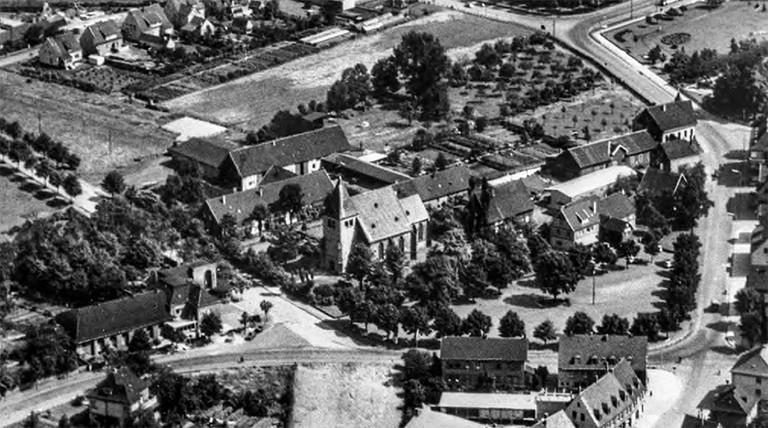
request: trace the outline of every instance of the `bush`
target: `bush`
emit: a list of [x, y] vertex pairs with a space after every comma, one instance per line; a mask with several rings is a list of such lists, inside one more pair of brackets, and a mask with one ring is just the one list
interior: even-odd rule
[[319, 305], [328, 306], [334, 304], [334, 298], [335, 292], [334, 287], [329, 284], [322, 284], [317, 286], [312, 290], [314, 294], [315, 298], [315, 303]]

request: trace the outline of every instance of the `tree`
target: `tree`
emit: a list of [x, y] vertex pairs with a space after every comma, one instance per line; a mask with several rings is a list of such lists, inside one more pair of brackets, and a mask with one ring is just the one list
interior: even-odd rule
[[484, 116], [480, 116], [475, 122], [475, 128], [477, 132], [482, 133], [487, 127], [488, 119]]
[[665, 61], [666, 57], [666, 55], [662, 52], [660, 46], [655, 44], [654, 48], [651, 49], [648, 54], [648, 60], [653, 64]]
[[245, 329], [247, 328], [251, 318], [247, 311], [243, 311], [240, 318], [240, 322], [242, 325], [244, 330]]
[[275, 203], [273, 211], [290, 213], [293, 217], [302, 210], [304, 195], [301, 186], [295, 183], [285, 185], [280, 189], [278, 199]]
[[475, 308], [462, 322], [462, 332], [470, 336], [479, 337], [486, 337], [492, 326], [492, 322], [491, 318]]
[[549, 251], [539, 256], [534, 268], [536, 275], [536, 281], [539, 287], [547, 293], [552, 295], [555, 300], [561, 294], [566, 294], [574, 291], [579, 278], [579, 274], [567, 256], [557, 252]]
[[388, 58], [383, 58], [376, 62], [371, 71], [372, 84], [373, 90], [379, 97], [391, 95], [399, 91], [401, 85], [398, 78], [398, 69], [392, 57], [386, 57]]
[[448, 161], [446, 157], [445, 156], [444, 152], [441, 151], [436, 158], [434, 164], [435, 169], [438, 171], [442, 171], [446, 169], [448, 165]]
[[400, 315], [400, 322], [404, 330], [408, 333], [412, 333], [414, 336], [414, 347], [418, 347], [418, 337], [419, 333], [427, 335], [431, 332], [430, 321], [427, 311], [423, 308], [418, 306], [410, 306], [402, 309]]
[[448, 80], [450, 85], [454, 87], [460, 87], [466, 85], [469, 79], [469, 77], [466, 71], [463, 66], [459, 63], [453, 63], [448, 74]]
[[501, 55], [497, 52], [495, 48], [488, 43], [482, 45], [480, 49], [475, 53], [475, 62], [484, 66], [490, 68], [500, 65], [502, 63], [502, 59]]
[[331, 87], [328, 92], [326, 101], [330, 110], [339, 111], [354, 107], [358, 104], [366, 101], [372, 91], [371, 82], [371, 77], [365, 65], [358, 64], [353, 67], [345, 69], [342, 73], [341, 79], [335, 82]]
[[254, 221], [258, 223], [259, 233], [263, 232], [263, 222], [270, 217], [270, 213], [266, 205], [262, 203], [257, 203], [248, 219], [251, 221]]
[[579, 334], [592, 334], [595, 323], [586, 313], [579, 311], [567, 319], [564, 334], [571, 336]]
[[386, 339], [389, 340], [393, 332], [394, 334], [394, 340], [397, 344], [397, 335], [400, 318], [400, 311], [393, 303], [387, 303], [389, 304], [382, 305], [376, 308], [375, 313], [375, 325], [387, 333]]
[[260, 303], [260, 309], [264, 312], [265, 316], [265, 321], [268, 317], [269, 313], [273, 306], [273, 303], [267, 300], [262, 300]]
[[424, 120], [428, 120], [435, 121], [442, 120], [448, 117], [450, 112], [450, 101], [447, 83], [439, 82], [431, 87], [422, 95], [420, 104], [421, 110], [421, 118]]
[[364, 288], [364, 281], [370, 276], [373, 271], [373, 254], [368, 246], [361, 244], [357, 244], [352, 250], [350, 254], [347, 266], [347, 274], [358, 280], [361, 288]]
[[73, 198], [74, 198], [82, 194], [82, 188], [81, 184], [79, 180], [75, 175], [70, 173], [71, 174], [67, 174], [63, 181], [62, 185], [65, 192]]
[[440, 306], [435, 312], [432, 329], [435, 331], [438, 338], [454, 336], [461, 336], [461, 328], [462, 320], [449, 306]]
[[590, 273], [593, 265], [592, 260], [592, 253], [591, 248], [581, 244], [577, 243], [568, 249], [568, 255], [571, 262], [581, 278], [583, 278]]
[[384, 257], [384, 264], [391, 276], [392, 282], [394, 284], [398, 284], [403, 277], [403, 273], [407, 265], [407, 263], [405, 255], [398, 245], [390, 245], [385, 252]]
[[29, 146], [25, 141], [19, 140], [13, 140], [9, 154], [10, 159], [17, 162], [19, 168], [21, 168], [22, 164], [32, 157], [32, 152]]
[[161, 336], [170, 341], [176, 343], [180, 343], [186, 341], [186, 337], [183, 333], [179, 331], [174, 329], [165, 323], [161, 328]]
[[552, 321], [548, 319], [539, 324], [534, 330], [533, 336], [538, 339], [543, 341], [546, 346], [549, 341], [557, 338], [557, 332]]
[[607, 244], [601, 242], [594, 246], [593, 251], [594, 258], [596, 262], [601, 263], [612, 265], [617, 262], [617, 256], [614, 250]]
[[150, 338], [145, 329], [139, 329], [134, 333], [129, 342], [128, 347], [128, 351], [132, 353], [137, 352], [145, 352], [150, 351], [152, 347]]
[[750, 313], [759, 313], [763, 298], [761, 294], [753, 288], [742, 288], [735, 294], [735, 307], [739, 314], [743, 316]]
[[447, 72], [450, 62], [443, 47], [435, 36], [429, 33], [409, 32], [402, 39], [399, 45], [394, 48], [393, 60], [404, 79], [407, 92], [416, 99], [419, 104], [423, 104], [425, 94], [437, 85]]
[[651, 232], [644, 234], [643, 239], [644, 251], [651, 256], [651, 263], [653, 263], [654, 257], [659, 254], [660, 250], [659, 240], [656, 236], [656, 234], [651, 231]]
[[617, 256], [625, 258], [626, 266], [628, 269], [629, 259], [637, 255], [640, 249], [639, 245], [631, 238], [621, 242], [618, 246], [617, 251]]
[[103, 188], [113, 196], [117, 194], [121, 194], [126, 188], [123, 176], [117, 171], [113, 170], [106, 175], [101, 184]]
[[69, 418], [66, 414], [62, 414], [62, 415], [59, 420], [58, 424], [58, 428], [71, 428], [72, 426], [71, 422]]
[[526, 337], [525, 324], [516, 312], [509, 310], [501, 319], [499, 325], [499, 332], [501, 337]]
[[599, 334], [614, 335], [627, 335], [630, 327], [629, 320], [616, 314], [604, 315], [600, 326], [598, 326], [597, 331]]
[[760, 342], [762, 335], [761, 318], [759, 314], [755, 313], [749, 313], [741, 316], [741, 320], [739, 326], [743, 336], [753, 345]]
[[411, 174], [415, 176], [416, 176], [420, 175], [422, 168], [422, 162], [420, 158], [421, 157], [415, 156], [412, 162], [411, 169]]
[[221, 318], [219, 314], [215, 312], [208, 312], [204, 314], [200, 322], [200, 329], [201, 333], [208, 337], [213, 335], [222, 331], [223, 327]]
[[653, 313], [639, 313], [633, 322], [630, 331], [634, 336], [647, 336], [649, 341], [654, 341], [658, 339], [660, 328], [657, 314]]
[[507, 62], [503, 64], [499, 70], [499, 75], [500, 77], [508, 79], [514, 77], [517, 71], [515, 66], [510, 62]]

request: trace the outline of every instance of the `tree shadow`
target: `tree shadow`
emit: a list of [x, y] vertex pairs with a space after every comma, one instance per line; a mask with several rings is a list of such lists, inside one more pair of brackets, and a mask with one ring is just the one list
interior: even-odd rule
[[[542, 296], [530, 293], [524, 294], [517, 294], [506, 297], [503, 300], [506, 304], [525, 308], [538, 309], [542, 309], [548, 306], [544, 304], [545, 299], [551, 301], [551, 299], [547, 299]], [[552, 307], [551, 305], [548, 307]]]
[[734, 349], [730, 347], [721, 345], [717, 346], [716, 346], [709, 348], [710, 350], [723, 355], [736, 355], [738, 352]]
[[517, 285], [521, 287], [528, 288], [534, 288], [539, 289], [538, 285], [535, 279], [536, 278], [530, 278], [526, 279], [518, 280], [516, 284]]
[[33, 195], [36, 199], [41, 200], [46, 200], [56, 196], [56, 193], [49, 190], [50, 189], [44, 188], [40, 188], [39, 190], [35, 191]]
[[71, 204], [70, 203], [69, 201], [58, 197], [50, 199], [46, 202], [46, 205], [52, 208], [62, 208]]
[[723, 156], [727, 159], [733, 160], [737, 160], [741, 161], [745, 159], [747, 154], [747, 150], [742, 150], [739, 149], [735, 150], [730, 150]]
[[393, 121], [389, 121], [385, 123], [385, 126], [397, 129], [406, 129], [412, 127], [406, 122]]
[[733, 323], [724, 321], [719, 321], [711, 323], [710, 323], [706, 325], [706, 327], [718, 332], [723, 333], [725, 333], [729, 331], [729, 327], [734, 324]]

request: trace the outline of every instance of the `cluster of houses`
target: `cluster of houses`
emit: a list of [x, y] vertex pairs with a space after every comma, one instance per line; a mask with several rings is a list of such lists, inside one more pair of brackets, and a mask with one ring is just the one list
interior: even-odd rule
[[577, 335], [560, 339], [557, 374], [558, 391], [531, 390], [531, 378], [536, 375], [527, 363], [528, 341], [524, 338], [506, 338], [488, 339], [468, 337], [450, 337], [442, 340], [440, 354], [444, 382], [447, 389], [443, 392], [437, 405], [424, 409], [408, 423], [407, 428], [447, 426], [460, 428], [483, 427], [487, 424], [545, 427], [632, 427], [644, 410], [648, 383], [647, 374], [647, 338], [611, 335]]

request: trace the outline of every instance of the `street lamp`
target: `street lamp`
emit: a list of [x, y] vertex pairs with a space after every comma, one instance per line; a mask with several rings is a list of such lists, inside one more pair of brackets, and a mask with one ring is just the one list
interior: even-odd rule
[[595, 305], [595, 288], [596, 266], [594, 258], [591, 259], [592, 273], [592, 305]]

